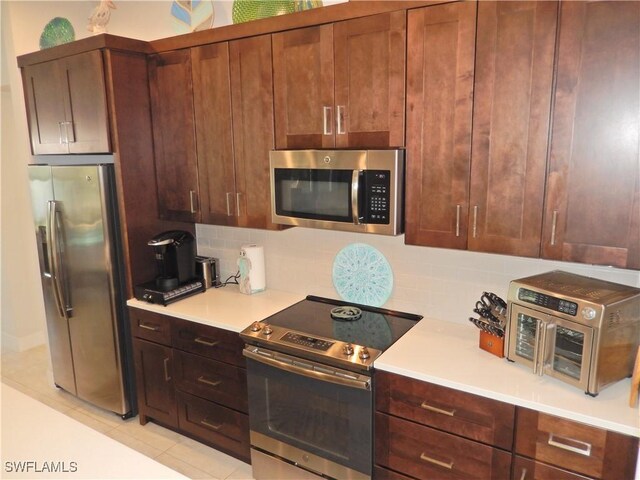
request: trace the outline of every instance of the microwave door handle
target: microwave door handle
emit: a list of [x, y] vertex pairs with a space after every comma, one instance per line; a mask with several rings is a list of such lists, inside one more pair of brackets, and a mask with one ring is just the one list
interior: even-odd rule
[[353, 170], [352, 174], [351, 191], [351, 199], [352, 217], [354, 225], [358, 225], [362, 222], [360, 220], [359, 199], [359, 181], [362, 170]]

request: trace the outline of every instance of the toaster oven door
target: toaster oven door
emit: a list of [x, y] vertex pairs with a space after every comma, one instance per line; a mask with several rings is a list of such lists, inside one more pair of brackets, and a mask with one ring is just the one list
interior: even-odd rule
[[530, 366], [535, 374], [552, 376], [580, 388], [587, 392], [593, 340], [593, 329], [589, 327], [572, 322], [513, 303], [510, 307], [508, 343], [508, 350], [507, 359]]

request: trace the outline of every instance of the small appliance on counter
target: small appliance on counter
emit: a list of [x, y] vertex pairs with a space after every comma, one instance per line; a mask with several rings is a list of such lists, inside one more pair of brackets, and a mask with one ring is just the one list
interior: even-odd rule
[[220, 275], [220, 270], [219, 259], [213, 257], [195, 256], [196, 268], [196, 276], [202, 279], [205, 289], [212, 287], [216, 288], [221, 286]]
[[238, 266], [240, 275], [239, 286], [240, 292], [246, 294], [252, 294], [266, 290], [266, 280], [264, 251], [263, 247], [253, 244], [241, 246], [240, 255], [238, 259]]
[[147, 242], [154, 250], [158, 275], [154, 280], [135, 286], [134, 293], [136, 299], [152, 303], [165, 305], [205, 290], [204, 281], [196, 276], [195, 241], [191, 233], [179, 230], [171, 230], [159, 234]]
[[532, 368], [534, 374], [551, 376], [584, 390], [587, 395], [596, 396], [601, 389], [631, 375], [635, 356], [640, 342], [640, 289], [628, 286], [560, 271], [546, 273], [512, 281], [509, 288], [508, 299], [507, 345], [506, 350], [508, 360], [524, 364]]

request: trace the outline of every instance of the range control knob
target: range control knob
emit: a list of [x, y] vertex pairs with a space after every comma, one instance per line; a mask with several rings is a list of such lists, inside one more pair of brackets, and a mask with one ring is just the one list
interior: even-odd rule
[[362, 347], [362, 348], [359, 353], [359, 358], [362, 360], [366, 360], [371, 357], [370, 356], [369, 352], [367, 347]]
[[260, 322], [256, 321], [254, 321], [251, 327], [251, 331], [254, 332], [259, 332], [262, 328], [262, 326]]
[[354, 351], [354, 348], [352, 344], [351, 343], [347, 343], [347, 344], [343, 346], [343, 351], [344, 355], [349, 356], [353, 355]]
[[272, 334], [273, 332], [273, 330], [269, 324], [265, 324], [263, 327], [263, 335], [268, 336]]

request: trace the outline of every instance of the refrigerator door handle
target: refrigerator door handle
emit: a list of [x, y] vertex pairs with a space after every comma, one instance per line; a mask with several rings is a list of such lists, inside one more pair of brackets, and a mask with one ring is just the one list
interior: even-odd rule
[[59, 212], [56, 201], [50, 200], [48, 203], [47, 217], [49, 242], [48, 252], [50, 269], [50, 274], [53, 281], [53, 290], [56, 303], [60, 316], [64, 318], [69, 318], [72, 310], [71, 305], [66, 305], [67, 300], [61, 280], [62, 266], [59, 252], [60, 242], [58, 224], [58, 214]]

